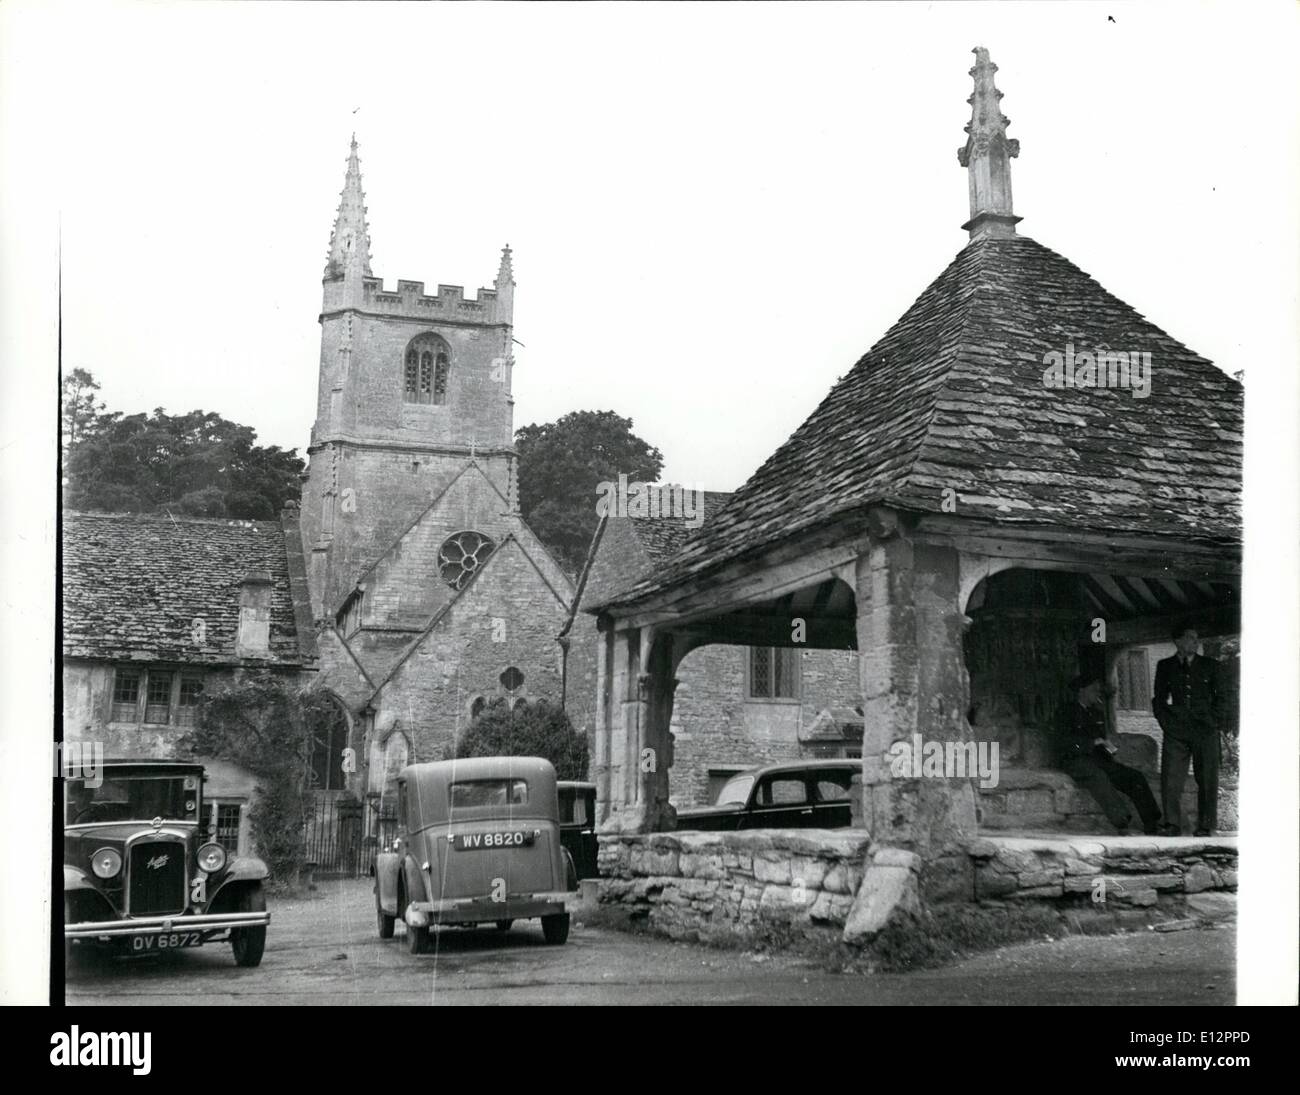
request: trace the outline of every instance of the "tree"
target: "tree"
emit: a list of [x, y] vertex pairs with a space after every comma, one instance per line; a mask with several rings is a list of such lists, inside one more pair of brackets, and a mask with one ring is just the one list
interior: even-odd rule
[[248, 770], [257, 778], [256, 795], [249, 809], [250, 824], [259, 855], [267, 862], [273, 883], [296, 890], [305, 858], [307, 821], [313, 777], [311, 763], [314, 746], [320, 738], [328, 741], [330, 726], [340, 715], [333, 701], [323, 692], [297, 689], [283, 678], [266, 672], [251, 674], [203, 695], [195, 726], [177, 742], [180, 755], [226, 759]]
[[88, 370], [75, 368], [63, 379], [61, 389], [61, 447], [65, 463], [72, 449], [88, 436], [93, 434], [100, 422], [113, 417], [105, 414], [105, 404], [95, 396], [100, 387]]
[[483, 756], [533, 756], [546, 758], [554, 765], [560, 779], [585, 780], [588, 767], [588, 746], [585, 736], [574, 729], [564, 710], [541, 699], [512, 706], [505, 699], [499, 698], [488, 705], [473, 721], [457, 743], [455, 758]]
[[65, 382], [64, 432], [75, 431], [76, 440], [69, 447], [65, 470], [67, 477], [65, 502], [71, 509], [254, 519], [275, 519], [286, 501], [298, 499], [303, 463], [295, 451], [257, 445], [255, 430], [201, 410], [170, 416], [161, 407], [148, 414], [124, 415], [96, 410], [92, 392], [98, 387], [86, 371], [76, 369], [68, 381], [80, 374], [80, 388]]
[[622, 473], [631, 482], [656, 482], [664, 465], [661, 452], [632, 433], [633, 421], [610, 411], [575, 411], [551, 423], [523, 426], [515, 433], [518, 456], [520, 505], [523, 518], [571, 574], [580, 571], [598, 521], [596, 510], [597, 488], [601, 482], [615, 482]]

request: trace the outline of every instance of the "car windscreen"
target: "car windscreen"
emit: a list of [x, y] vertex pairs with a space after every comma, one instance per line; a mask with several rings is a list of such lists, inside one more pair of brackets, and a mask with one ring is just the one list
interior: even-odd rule
[[502, 807], [524, 805], [528, 800], [528, 783], [521, 779], [482, 779], [477, 780], [453, 782], [450, 786], [450, 804], [452, 809], [479, 807]]
[[199, 793], [198, 777], [194, 775], [163, 777], [105, 777], [98, 787], [82, 779], [69, 780], [65, 787], [65, 824], [83, 824], [137, 820], [148, 820], [158, 817], [169, 820], [198, 821]]
[[725, 805], [734, 804], [743, 806], [747, 803], [755, 778], [751, 775], [737, 775], [726, 782], [718, 794], [716, 805]]

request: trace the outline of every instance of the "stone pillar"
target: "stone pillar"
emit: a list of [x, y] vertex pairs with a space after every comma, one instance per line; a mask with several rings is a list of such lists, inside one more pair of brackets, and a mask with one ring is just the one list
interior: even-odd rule
[[610, 775], [609, 705], [610, 687], [609, 675], [612, 657], [611, 641], [613, 636], [612, 628], [607, 618], [601, 617], [597, 619], [596, 687], [594, 724], [591, 762], [593, 779], [597, 788], [596, 822], [601, 823], [609, 816], [611, 788]]
[[673, 827], [674, 812], [669, 802], [669, 771], [672, 761], [671, 717], [674, 688], [671, 636], [656, 634], [653, 628], [614, 630], [602, 648], [600, 678], [609, 685], [598, 694], [597, 753], [598, 806], [603, 830], [611, 832], [650, 832]]
[[[856, 571], [857, 629], [864, 708], [863, 776], [863, 817], [875, 845], [909, 849], [923, 856], [941, 855], [975, 831], [974, 795], [971, 777], [945, 778], [943, 762], [960, 751], [964, 762], [971, 754], [961, 746], [971, 738], [965, 716], [968, 688], [962, 648], [963, 616], [961, 610], [956, 550], [914, 545], [894, 522], [887, 522], [858, 561]], [[938, 770], [924, 765], [914, 770], [930, 744], [941, 750]]]

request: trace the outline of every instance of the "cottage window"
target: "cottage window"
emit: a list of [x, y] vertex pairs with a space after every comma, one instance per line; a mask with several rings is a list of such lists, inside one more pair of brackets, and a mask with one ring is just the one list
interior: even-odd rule
[[176, 725], [181, 726], [192, 726], [198, 721], [199, 713], [199, 701], [203, 695], [203, 678], [186, 674], [181, 677], [181, 687], [180, 694], [176, 707]]
[[167, 670], [150, 669], [147, 674], [145, 723], [165, 724], [170, 722], [173, 678], [174, 674]]
[[450, 357], [448, 345], [436, 335], [426, 334], [419, 336], [408, 344], [405, 354], [403, 380], [403, 398], [405, 403], [442, 405], [446, 402]]
[[758, 700], [793, 699], [798, 697], [799, 667], [798, 651], [786, 648], [754, 647], [750, 649], [748, 698]]
[[238, 853], [239, 834], [242, 806], [240, 802], [218, 802], [213, 804], [213, 824], [214, 840], [232, 853]]
[[138, 705], [142, 675], [139, 669], [118, 668], [115, 673], [113, 689], [113, 700], [111, 717], [113, 721], [136, 721], [138, 714]]

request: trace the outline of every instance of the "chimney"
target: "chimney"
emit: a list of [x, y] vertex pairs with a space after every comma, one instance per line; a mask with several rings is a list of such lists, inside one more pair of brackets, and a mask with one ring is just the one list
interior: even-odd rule
[[968, 169], [970, 204], [970, 220], [961, 227], [967, 229], [971, 240], [981, 237], [1010, 237], [1015, 235], [1015, 224], [1023, 218], [1013, 215], [1010, 160], [1019, 156], [1019, 141], [1005, 136], [1009, 120], [1000, 111], [1001, 93], [993, 81], [998, 66], [991, 62], [987, 48], [975, 47], [976, 63], [969, 73], [974, 78], [974, 93], [968, 100], [972, 107], [972, 119], [965, 128], [968, 135], [967, 143], [958, 150], [959, 163]]
[[240, 610], [236, 649], [237, 658], [268, 658], [270, 654], [269, 638], [272, 588], [272, 580], [269, 571], [252, 571], [240, 582]]

